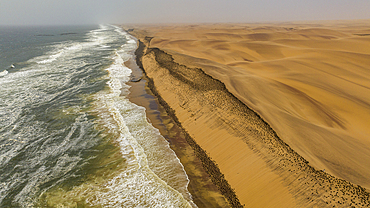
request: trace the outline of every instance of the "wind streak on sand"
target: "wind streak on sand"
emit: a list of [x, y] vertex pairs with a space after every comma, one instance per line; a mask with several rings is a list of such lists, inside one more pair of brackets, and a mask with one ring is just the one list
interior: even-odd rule
[[[161, 40], [156, 40], [156, 34], [161, 34], [161, 27], [139, 27], [133, 29], [132, 33], [141, 40], [141, 48], [139, 48], [139, 63], [152, 83], [151, 88], [162, 101], [168, 112], [191, 138], [205, 151], [210, 158], [216, 162], [220, 170], [242, 204], [253, 207], [269, 207], [273, 206], [286, 207], [334, 206], [343, 207], [353, 206], [364, 207], [369, 206], [369, 193], [363, 188], [314, 168], [301, 156], [282, 140], [265, 120], [229, 92], [225, 85], [207, 74], [200, 68], [201, 64], [211, 64], [215, 67], [205, 67], [209, 73], [223, 77], [215, 69], [219, 69], [216, 63], [182, 54], [178, 51], [156, 48], [155, 44], [166, 46], [164, 42], [183, 45], [181, 41]], [[209, 173], [216, 184], [220, 178], [209, 169]], [[233, 206], [241, 206], [231, 197], [227, 197]], [[218, 187], [224, 194], [228, 195], [226, 187], [222, 185]], [[192, 47], [185, 47], [183, 51], [192, 50]], [[206, 170], [208, 164], [203, 164]], [[163, 27], [165, 32], [167, 27]]]

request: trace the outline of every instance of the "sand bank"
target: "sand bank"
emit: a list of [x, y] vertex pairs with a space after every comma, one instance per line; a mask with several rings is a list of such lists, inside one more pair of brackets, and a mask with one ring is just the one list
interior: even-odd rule
[[133, 70], [131, 82], [127, 84], [131, 85], [129, 97], [130, 101], [146, 108], [147, 117], [152, 125], [160, 131], [162, 136], [164, 136], [170, 144], [171, 149], [173, 149], [183, 165], [186, 172], [190, 180], [188, 187], [189, 191], [192, 195], [193, 200], [198, 207], [210, 207], [215, 208], [220, 207], [228, 207], [228, 204], [225, 198], [218, 189], [212, 182], [210, 176], [203, 170], [202, 163], [197, 157], [191, 147], [187, 142], [185, 136], [172, 118], [168, 115], [155, 96], [150, 90], [148, 86], [148, 82], [146, 77], [142, 72], [142, 71], [136, 64], [135, 60], [131, 59], [125, 63], [129, 68]]
[[[301, 207], [334, 205], [346, 207], [351, 205], [362, 206], [369, 205], [369, 195], [366, 190], [351, 183], [369, 187], [369, 133], [369, 95], [369, 51], [368, 22], [355, 23], [341, 22], [318, 24], [260, 25], [194, 25], [143, 27], [134, 29], [133, 33], [150, 49], [142, 45], [141, 64], [152, 83], [152, 87], [163, 100], [169, 114], [176, 118], [180, 126], [197, 145], [206, 151], [208, 157], [216, 163], [222, 174], [214, 174], [209, 170], [214, 182], [224, 193], [235, 208], [239, 203], [251, 207]], [[228, 185], [217, 182], [224, 179]], [[232, 189], [236, 190], [236, 199], [232, 193]]]

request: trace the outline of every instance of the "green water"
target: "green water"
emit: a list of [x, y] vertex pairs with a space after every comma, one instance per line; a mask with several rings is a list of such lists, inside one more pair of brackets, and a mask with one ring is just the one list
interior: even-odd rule
[[195, 206], [187, 189], [188, 178], [180, 162], [165, 140], [155, 128], [147, 121], [144, 108], [131, 103], [127, 98], [129, 87], [126, 83], [130, 80], [131, 70], [124, 66], [124, 62], [132, 57], [136, 46], [136, 41], [117, 26], [102, 25], [97, 27], [1, 28], [0, 39], [1, 48], [0, 69], [0, 207], [147, 207], [186, 207]]

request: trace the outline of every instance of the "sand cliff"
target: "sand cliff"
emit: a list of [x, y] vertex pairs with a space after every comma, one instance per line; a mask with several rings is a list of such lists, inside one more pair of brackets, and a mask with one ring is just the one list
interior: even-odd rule
[[309, 25], [278, 26], [274, 25], [216, 25], [145, 27], [134, 29], [133, 33], [141, 40], [141, 46], [138, 51], [138, 61], [150, 80], [151, 88], [188, 135], [188, 141], [198, 153], [199, 157], [204, 157], [204, 166], [232, 205], [236, 207], [244, 204], [248, 207], [321, 207], [329, 206], [344, 207], [353, 206], [360, 207], [369, 205], [369, 193], [364, 189], [347, 181], [369, 187], [369, 165], [368, 116], [368, 69], [370, 65], [367, 53], [369, 40], [363, 27], [336, 23], [335, 26]]

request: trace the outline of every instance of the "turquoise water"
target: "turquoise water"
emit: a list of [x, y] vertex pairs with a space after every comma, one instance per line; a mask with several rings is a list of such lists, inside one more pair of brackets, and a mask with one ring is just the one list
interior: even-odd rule
[[195, 207], [190, 194], [187, 190], [188, 178], [180, 162], [158, 130], [152, 127], [145, 115], [145, 109], [132, 103], [127, 99], [130, 89], [126, 83], [130, 81], [131, 70], [123, 64], [132, 57], [137, 45], [135, 39], [118, 27], [109, 25], [85, 27], [66, 27], [0, 28], [0, 188], [0, 207], [55, 207], [59, 206], [72, 207], [82, 206], [89, 207]]

